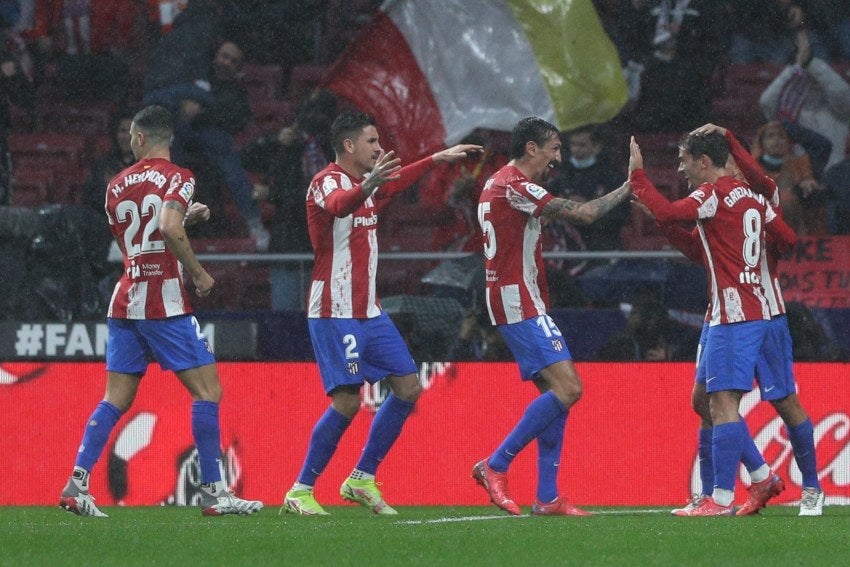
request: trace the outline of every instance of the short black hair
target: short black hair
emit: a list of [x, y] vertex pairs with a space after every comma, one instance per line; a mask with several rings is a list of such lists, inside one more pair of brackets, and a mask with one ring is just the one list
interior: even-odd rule
[[366, 113], [346, 111], [340, 114], [335, 118], [331, 126], [331, 141], [334, 151], [338, 154], [344, 153], [344, 140], [355, 137], [367, 126], [376, 126], [375, 118]]
[[593, 143], [602, 143], [601, 128], [596, 124], [587, 124], [578, 127], [565, 133], [564, 139], [568, 140], [573, 135], [586, 133], [589, 134], [590, 138]]
[[696, 158], [705, 154], [711, 160], [715, 167], [725, 167], [730, 151], [729, 144], [724, 135], [715, 131], [707, 133], [689, 133], [685, 134], [679, 144], [679, 148], [689, 153]]
[[171, 113], [166, 108], [156, 105], [152, 105], [144, 108], [135, 114], [132, 119], [137, 129], [141, 131], [153, 140], [168, 142], [172, 136], [173, 130]]
[[559, 135], [560, 133], [556, 126], [541, 118], [537, 117], [527, 117], [520, 120], [514, 127], [511, 134], [511, 159], [521, 158], [525, 153], [525, 146], [530, 140], [541, 146], [542, 146], [551, 138], [552, 134]]

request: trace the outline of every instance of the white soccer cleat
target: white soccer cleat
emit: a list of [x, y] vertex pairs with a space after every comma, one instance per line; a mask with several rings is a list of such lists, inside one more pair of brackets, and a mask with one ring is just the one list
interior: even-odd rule
[[799, 516], [821, 516], [823, 513], [823, 508], [825, 497], [825, 493], [821, 490], [813, 488], [804, 488], [801, 496]]
[[701, 494], [693, 494], [691, 498], [684, 507], [676, 509], [671, 510], [671, 514], [679, 516], [688, 516], [690, 512], [698, 508], [708, 496]]
[[247, 500], [239, 498], [229, 491], [223, 491], [217, 495], [206, 488], [202, 486], [201, 493], [202, 516], [217, 516], [233, 514], [238, 515], [249, 515], [259, 511], [263, 507], [263, 503], [259, 501]]
[[66, 496], [64, 495], [60, 497], [59, 505], [62, 509], [80, 516], [105, 518], [109, 516], [98, 509], [95, 503], [95, 499], [90, 494], [81, 492], [74, 496]]

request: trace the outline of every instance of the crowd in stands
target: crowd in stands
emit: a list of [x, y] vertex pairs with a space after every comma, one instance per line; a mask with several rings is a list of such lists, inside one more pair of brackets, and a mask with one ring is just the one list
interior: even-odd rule
[[[210, 206], [213, 220], [193, 235], [200, 252], [310, 253], [303, 212], [305, 183], [333, 157], [327, 138], [331, 119], [346, 103], [318, 86], [329, 67], [382, 3], [378, 0], [111, 0], [23, 0], [0, 2], [0, 205], [34, 208], [52, 204], [83, 208], [94, 226], [104, 227], [102, 190], [106, 180], [133, 161], [127, 138], [128, 121], [141, 105], [154, 102], [170, 108], [177, 122], [173, 159], [197, 173], [198, 199]], [[591, 200], [619, 186], [625, 178], [628, 135], [636, 135], [644, 151], [649, 177], [671, 198], [685, 195], [677, 167], [677, 143], [682, 134], [709, 121], [721, 124], [748, 142], [762, 166], [778, 182], [786, 218], [801, 236], [850, 233], [850, 160], [846, 154], [850, 125], [850, 3], [843, 0], [594, 0], [595, 7], [619, 54], [630, 101], [611, 123], [591, 125], [564, 133], [564, 163], [551, 180], [550, 191], [576, 201]], [[477, 251], [480, 234], [476, 211], [477, 198], [488, 176], [507, 161], [506, 133], [478, 129], [468, 139], [487, 147], [480, 160], [435, 170], [385, 215], [380, 240], [385, 251]], [[545, 228], [550, 251], [657, 250], [666, 245], [650, 220], [627, 204], [588, 228], [553, 222]], [[308, 266], [294, 263], [270, 266], [237, 266], [214, 273], [223, 289], [263, 289], [265, 300], [243, 293], [235, 308], [303, 309]], [[555, 308], [601, 306], [586, 296], [576, 279], [604, 261], [549, 261]], [[625, 336], [609, 349], [678, 359], [677, 348], [667, 343], [665, 322], [654, 344], [630, 343], [633, 329], [656, 317], [652, 300], [633, 307]], [[384, 263], [379, 280], [382, 294], [420, 291], [419, 279], [437, 263], [400, 264]], [[501, 350], [487, 346], [491, 336], [478, 328], [480, 303], [468, 302], [463, 347], [490, 357]], [[200, 308], [224, 307], [213, 297]], [[604, 307], [618, 307], [620, 298], [614, 298]]]

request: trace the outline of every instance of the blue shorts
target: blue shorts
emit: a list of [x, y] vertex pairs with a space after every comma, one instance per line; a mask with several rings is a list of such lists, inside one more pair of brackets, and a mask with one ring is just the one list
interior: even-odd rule
[[518, 365], [523, 380], [532, 380], [538, 377], [540, 371], [553, 364], [562, 361], [573, 360], [562, 333], [548, 314], [516, 323], [500, 325], [498, 329], [512, 353]]
[[201, 331], [199, 323], [194, 315], [182, 315], [164, 319], [148, 320], [139, 320], [107, 318], [108, 338], [106, 356], [106, 367], [108, 371], [130, 374], [144, 374], [150, 361], [156, 360], [164, 370], [182, 371], [214, 363], [215, 359], [208, 341]]
[[308, 327], [325, 392], [329, 393], [339, 386], [361, 385], [365, 382], [374, 383], [390, 376], [401, 376], [417, 373], [417, 369], [409, 350], [394, 324], [385, 312], [377, 317], [368, 319], [308, 318]]
[[769, 323], [769, 327], [762, 350], [761, 356], [756, 367], [756, 376], [759, 386], [762, 400], [775, 400], [782, 399], [796, 392], [796, 386], [793, 368], [793, 348], [791, 336], [786, 315], [773, 318]]
[[759, 320], [713, 326], [709, 328], [704, 352], [706, 377], [705, 381], [707, 393], [730, 390], [751, 391], [755, 372], [756, 365], [762, 354], [762, 349], [768, 329], [769, 321]]

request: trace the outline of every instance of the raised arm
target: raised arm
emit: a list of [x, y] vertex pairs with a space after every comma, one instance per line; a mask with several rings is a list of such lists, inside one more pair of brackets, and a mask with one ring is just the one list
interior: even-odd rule
[[405, 190], [417, 181], [437, 164], [442, 163], [449, 164], [464, 160], [483, 151], [483, 146], [470, 144], [459, 144], [435, 153], [430, 156], [401, 168], [397, 178], [381, 186], [374, 197], [383, 203], [397, 194]]
[[641, 151], [634, 137], [630, 139], [630, 158], [629, 163], [630, 181], [634, 195], [639, 200], [647, 207], [659, 223], [665, 224], [680, 221], [694, 221], [698, 219], [700, 203], [693, 199], [687, 198], [671, 202], [659, 192], [645, 174]]
[[592, 223], [609, 212], [630, 197], [632, 193], [630, 184], [628, 180], [618, 188], [594, 200], [582, 203], [559, 197], [555, 197], [544, 206], [541, 215], [547, 218], [567, 220], [578, 225], [586, 225]]

